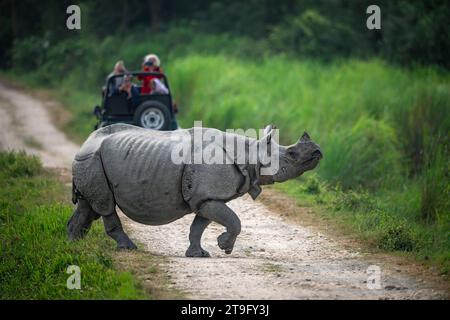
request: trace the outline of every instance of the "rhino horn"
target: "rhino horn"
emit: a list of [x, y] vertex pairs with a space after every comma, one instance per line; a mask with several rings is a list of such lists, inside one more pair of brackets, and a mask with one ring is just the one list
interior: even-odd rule
[[311, 141], [309, 134], [305, 131], [304, 131], [303, 135], [301, 137], [298, 142], [307, 142]]

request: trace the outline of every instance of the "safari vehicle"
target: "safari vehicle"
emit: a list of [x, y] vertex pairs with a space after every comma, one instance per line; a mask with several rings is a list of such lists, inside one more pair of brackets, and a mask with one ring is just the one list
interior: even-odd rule
[[169, 93], [165, 94], [151, 93], [153, 94], [140, 94], [134, 99], [129, 99], [125, 93], [110, 93], [112, 81], [118, 77], [124, 77], [124, 74], [113, 75], [108, 78], [103, 93], [102, 105], [95, 107], [93, 113], [97, 117], [98, 121], [94, 129], [96, 129], [117, 123], [124, 123], [131, 124], [145, 128], [164, 131], [177, 129], [177, 123], [175, 119], [175, 111], [167, 78], [164, 74], [155, 72], [131, 72], [127, 74], [133, 78], [140, 76], [158, 76], [159, 79], [166, 87]]

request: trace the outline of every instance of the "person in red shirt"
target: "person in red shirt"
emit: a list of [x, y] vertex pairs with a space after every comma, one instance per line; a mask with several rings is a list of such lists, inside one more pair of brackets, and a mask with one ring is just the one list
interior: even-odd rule
[[[156, 72], [163, 73], [163, 71], [161, 67], [160, 66], [160, 60], [157, 55], [153, 54], [148, 54], [150, 55], [145, 56], [142, 66], [142, 71], [147, 72]], [[158, 79], [162, 78], [162, 75], [156, 75], [154, 76], [149, 75], [145, 76], [138, 76], [138, 79], [142, 81], [141, 92], [143, 95], [152, 93], [152, 80], [154, 79]]]

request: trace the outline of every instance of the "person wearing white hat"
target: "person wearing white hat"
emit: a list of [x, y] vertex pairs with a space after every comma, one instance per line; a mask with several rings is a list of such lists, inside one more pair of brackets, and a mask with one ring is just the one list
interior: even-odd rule
[[154, 79], [158, 79], [158, 80], [162, 78], [163, 71], [160, 66], [160, 61], [159, 57], [155, 54], [147, 54], [144, 58], [142, 65], [142, 71], [147, 72], [157, 72], [162, 74], [160, 75], [148, 75], [138, 76], [138, 79], [142, 81], [141, 92], [143, 95], [152, 93], [154, 85], [152, 83]]

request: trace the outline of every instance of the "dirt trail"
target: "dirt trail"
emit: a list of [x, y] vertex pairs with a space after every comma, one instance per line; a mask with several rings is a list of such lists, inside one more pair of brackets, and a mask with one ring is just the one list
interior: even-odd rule
[[[203, 247], [211, 253], [212, 258], [185, 258], [184, 253], [188, 245], [188, 232], [193, 216], [189, 215], [168, 225], [158, 227], [141, 225], [122, 216], [122, 220], [131, 238], [139, 241], [151, 253], [167, 257], [162, 267], [170, 276], [172, 286], [185, 292], [189, 298], [222, 299], [430, 299], [448, 298], [448, 291], [438, 284], [438, 278], [416, 272], [412, 273], [405, 268], [368, 255], [347, 249], [339, 242], [328, 238], [312, 229], [286, 220], [259, 202], [252, 201], [250, 197], [244, 197], [228, 203], [238, 214], [242, 222], [242, 232], [231, 255], [226, 255], [217, 247], [216, 238], [223, 230], [218, 224], [211, 224], [204, 234]], [[46, 101], [41, 101], [23, 92], [0, 83], [0, 148], [24, 149], [41, 157], [45, 167], [69, 168], [74, 155], [79, 147], [67, 139], [52, 123], [46, 107]], [[379, 266], [381, 271], [381, 289], [367, 289], [367, 270], [370, 265]]]
[[45, 104], [49, 102], [43, 102], [4, 85], [0, 82], [0, 130], [1, 134], [0, 143], [0, 147], [4, 149], [22, 149], [39, 156], [45, 167], [70, 168], [73, 157], [79, 149], [79, 146], [67, 139], [66, 136], [53, 125]]

